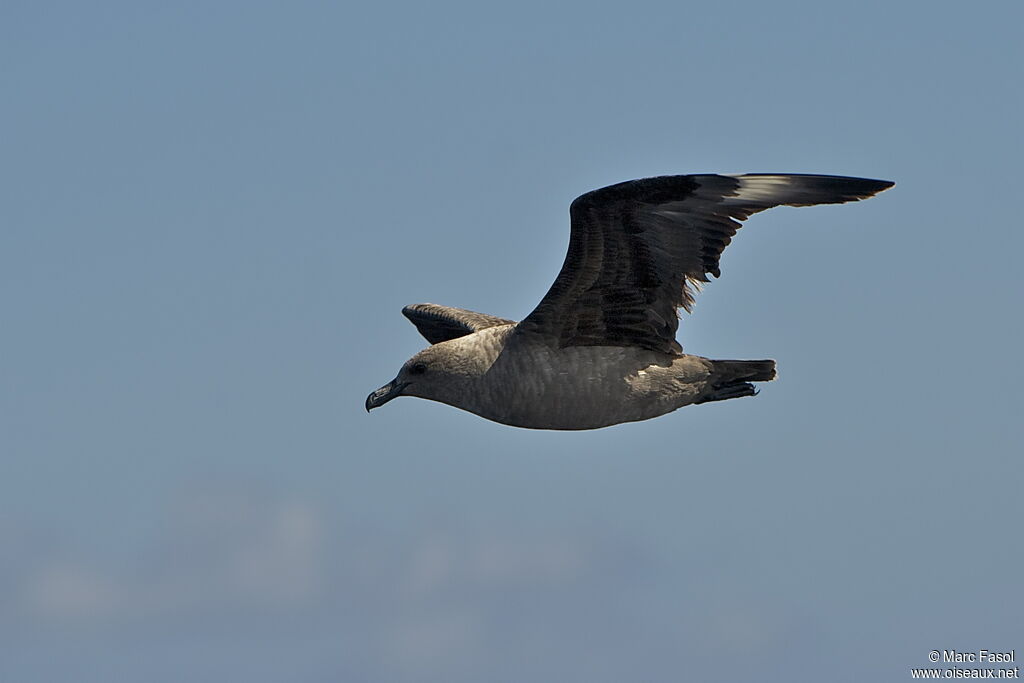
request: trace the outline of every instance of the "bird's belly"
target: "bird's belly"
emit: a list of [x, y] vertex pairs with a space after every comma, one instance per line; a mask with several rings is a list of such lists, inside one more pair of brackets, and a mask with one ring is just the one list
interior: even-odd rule
[[642, 355], [629, 362], [630, 354], [636, 355], [636, 349], [619, 350], [613, 347], [585, 347], [560, 351], [558, 359], [542, 355], [528, 359], [529, 366], [507, 373], [489, 386], [488, 414], [477, 413], [491, 420], [519, 427], [561, 430], [582, 430], [647, 419], [667, 413], [691, 402], [688, 366], [683, 359], [648, 358]]
[[506, 409], [492, 419], [516, 426], [543, 429], [591, 429], [641, 418], [632, 416], [635, 408], [622, 388], [612, 383], [592, 380], [584, 382], [570, 380], [563, 377], [553, 377], [545, 381], [515, 388], [516, 400], [505, 403]]

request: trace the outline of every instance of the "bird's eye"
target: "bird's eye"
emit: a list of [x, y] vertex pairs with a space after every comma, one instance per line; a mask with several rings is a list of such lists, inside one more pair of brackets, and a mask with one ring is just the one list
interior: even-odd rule
[[427, 369], [425, 363], [420, 362], [413, 364], [410, 368], [410, 374], [415, 375], [421, 375], [425, 373]]

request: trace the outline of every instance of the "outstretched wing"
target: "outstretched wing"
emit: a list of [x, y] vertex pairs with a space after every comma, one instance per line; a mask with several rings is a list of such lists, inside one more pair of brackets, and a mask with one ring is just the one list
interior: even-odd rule
[[632, 346], [668, 353], [682, 353], [675, 339], [679, 306], [689, 311], [701, 283], [708, 282], [708, 275], [720, 276], [719, 257], [746, 218], [757, 212], [779, 205], [802, 206], [846, 202], [866, 198], [892, 186], [893, 182], [836, 176], [781, 174], [663, 176], [621, 183], [586, 193], [575, 200], [570, 207], [571, 234], [567, 257], [555, 282], [534, 311], [517, 326], [520, 333], [542, 335], [558, 346]]
[[464, 336], [485, 328], [516, 323], [514, 321], [462, 309], [425, 303], [406, 306], [402, 309], [402, 313], [415, 325], [420, 333], [432, 344]]

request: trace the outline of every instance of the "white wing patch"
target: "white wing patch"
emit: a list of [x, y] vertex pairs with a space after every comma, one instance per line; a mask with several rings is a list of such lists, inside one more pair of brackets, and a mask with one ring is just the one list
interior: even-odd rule
[[786, 194], [792, 183], [792, 179], [784, 175], [773, 176], [769, 175], [760, 176], [738, 175], [731, 175], [739, 181], [739, 186], [733, 195], [725, 198], [723, 203], [727, 205], [738, 203], [738, 200], [744, 201], [769, 202], [777, 201], [780, 196]]

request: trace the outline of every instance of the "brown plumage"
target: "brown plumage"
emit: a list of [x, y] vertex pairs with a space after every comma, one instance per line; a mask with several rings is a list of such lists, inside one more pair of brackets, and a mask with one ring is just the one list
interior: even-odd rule
[[690, 310], [699, 286], [720, 275], [719, 258], [745, 218], [776, 205], [804, 206], [846, 202], [869, 197], [892, 186], [893, 182], [823, 175], [753, 174], [668, 176], [625, 182], [584, 194], [570, 205], [571, 235], [567, 257], [553, 285], [535, 309], [521, 323], [465, 310], [429, 304], [408, 305], [403, 312], [432, 345], [407, 361], [393, 381], [370, 394], [366, 402], [367, 411], [403, 394], [440, 401], [508, 425], [545, 429], [589, 429], [659, 416], [683, 406], [755, 395], [753, 383], [775, 379], [774, 360], [715, 360], [684, 354], [676, 339], [679, 307]]
[[463, 309], [427, 303], [406, 306], [402, 310], [403, 315], [413, 323], [421, 334], [432, 344], [460, 337], [484, 329], [501, 325], [515, 324], [515, 321], [500, 318]]
[[667, 353], [682, 353], [675, 337], [678, 324], [677, 308], [692, 309], [695, 291], [712, 276], [720, 277], [719, 258], [745, 219], [752, 214], [779, 205], [801, 206], [845, 202], [865, 198], [894, 185], [890, 182], [833, 176], [752, 174], [739, 176], [706, 175], [666, 176], [626, 182], [589, 192], [576, 199], [570, 207], [571, 235], [567, 257], [558, 278], [534, 311], [522, 323], [519, 329], [556, 336], [559, 346], [616, 345], [635, 346]]

